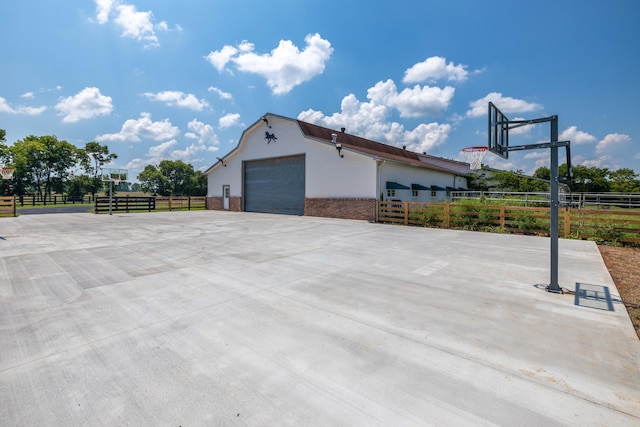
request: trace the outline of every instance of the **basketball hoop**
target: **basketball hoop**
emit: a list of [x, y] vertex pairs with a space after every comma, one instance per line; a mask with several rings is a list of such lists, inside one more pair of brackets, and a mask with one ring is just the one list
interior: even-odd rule
[[5, 167], [1, 169], [1, 173], [2, 179], [7, 180], [13, 179], [12, 178], [14, 174], [15, 168], [14, 168]]
[[482, 167], [482, 161], [488, 150], [488, 146], [474, 146], [470, 147], [462, 148], [462, 152], [466, 155], [470, 165], [470, 170], [480, 170]]

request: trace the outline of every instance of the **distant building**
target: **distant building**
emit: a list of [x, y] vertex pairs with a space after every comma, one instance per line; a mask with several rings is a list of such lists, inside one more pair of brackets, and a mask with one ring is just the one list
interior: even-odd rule
[[413, 152], [348, 134], [344, 128], [338, 131], [293, 119], [268, 113], [243, 131], [237, 146], [208, 169], [208, 208], [218, 210], [245, 211], [371, 220], [375, 219], [375, 201], [380, 200], [432, 202], [445, 200], [450, 191], [467, 190], [467, 176], [470, 172], [469, 164]]

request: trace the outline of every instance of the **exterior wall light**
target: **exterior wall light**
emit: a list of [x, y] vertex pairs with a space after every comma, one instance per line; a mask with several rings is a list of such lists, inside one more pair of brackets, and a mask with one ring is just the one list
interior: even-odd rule
[[222, 164], [225, 168], [227, 165], [225, 161], [220, 157], [216, 157], [217, 160], [222, 163]]

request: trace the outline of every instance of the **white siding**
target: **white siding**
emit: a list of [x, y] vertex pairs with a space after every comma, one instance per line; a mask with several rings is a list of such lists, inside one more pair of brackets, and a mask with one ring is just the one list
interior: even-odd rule
[[387, 197], [386, 184], [387, 181], [395, 182], [411, 188], [411, 184], [419, 184], [425, 187], [430, 187], [433, 185], [444, 188], [449, 187], [460, 188], [466, 188], [466, 178], [462, 177], [456, 178], [453, 174], [441, 171], [432, 170], [398, 163], [387, 160], [380, 166], [380, 190], [383, 194], [384, 200], [394, 200], [424, 202], [443, 201], [446, 197], [446, 191], [438, 191], [435, 198], [431, 198], [431, 190], [422, 190], [418, 192], [418, 197], [413, 199], [411, 190], [396, 190], [396, 195], [393, 197]]
[[[208, 173], [208, 196], [213, 197], [221, 197], [223, 185], [230, 185], [231, 197], [242, 197], [242, 161], [247, 160], [263, 159], [303, 154], [306, 156], [305, 198], [376, 198], [376, 163], [373, 158], [342, 149], [343, 158], [338, 157], [338, 152], [333, 144], [320, 141], [310, 140], [305, 138], [296, 121], [275, 117], [270, 118], [271, 129], [260, 121], [245, 132], [239, 146], [225, 159], [226, 167], [219, 164]], [[278, 139], [267, 144], [265, 132], [273, 133]]]

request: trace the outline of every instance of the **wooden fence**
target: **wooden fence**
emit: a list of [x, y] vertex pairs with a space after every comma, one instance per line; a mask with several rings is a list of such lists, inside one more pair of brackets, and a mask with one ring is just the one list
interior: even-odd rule
[[9, 196], [7, 197], [0, 197], [0, 216], [16, 216], [16, 205], [15, 200], [13, 196]]
[[[451, 191], [449, 202], [461, 202], [473, 200], [478, 204], [482, 200], [488, 200], [516, 206], [531, 206], [535, 207], [550, 206], [550, 194], [547, 192], [513, 192], [491, 191]], [[640, 208], [640, 193], [615, 193], [611, 192], [603, 193], [576, 193], [560, 192], [560, 206], [567, 206], [575, 208], [595, 207], [604, 208]]]
[[[477, 203], [430, 203], [377, 201], [376, 221], [383, 222], [419, 226], [534, 235], [548, 236], [550, 225], [550, 207], [532, 207], [493, 205]], [[559, 235], [565, 238], [590, 239], [600, 242], [611, 242], [636, 245], [640, 245], [640, 210], [636, 209], [613, 210], [609, 209], [581, 209], [566, 207], [559, 209]]]
[[91, 195], [79, 196], [53, 195], [45, 197], [41, 197], [32, 195], [22, 195], [18, 196], [15, 196], [16, 204], [20, 207], [31, 206], [54, 205], [81, 204], [87, 204], [93, 202], [93, 199]]
[[206, 209], [206, 196], [195, 196], [173, 197], [162, 197], [158, 196], [156, 199], [156, 210], [167, 210], [171, 211], [176, 210], [202, 210]]
[[[201, 210], [206, 209], [206, 196], [164, 197], [147, 197], [123, 196], [121, 197], [113, 197], [111, 203], [111, 212], [162, 211]], [[96, 214], [109, 212], [110, 206], [110, 197], [96, 197], [95, 202], [95, 212]]]

